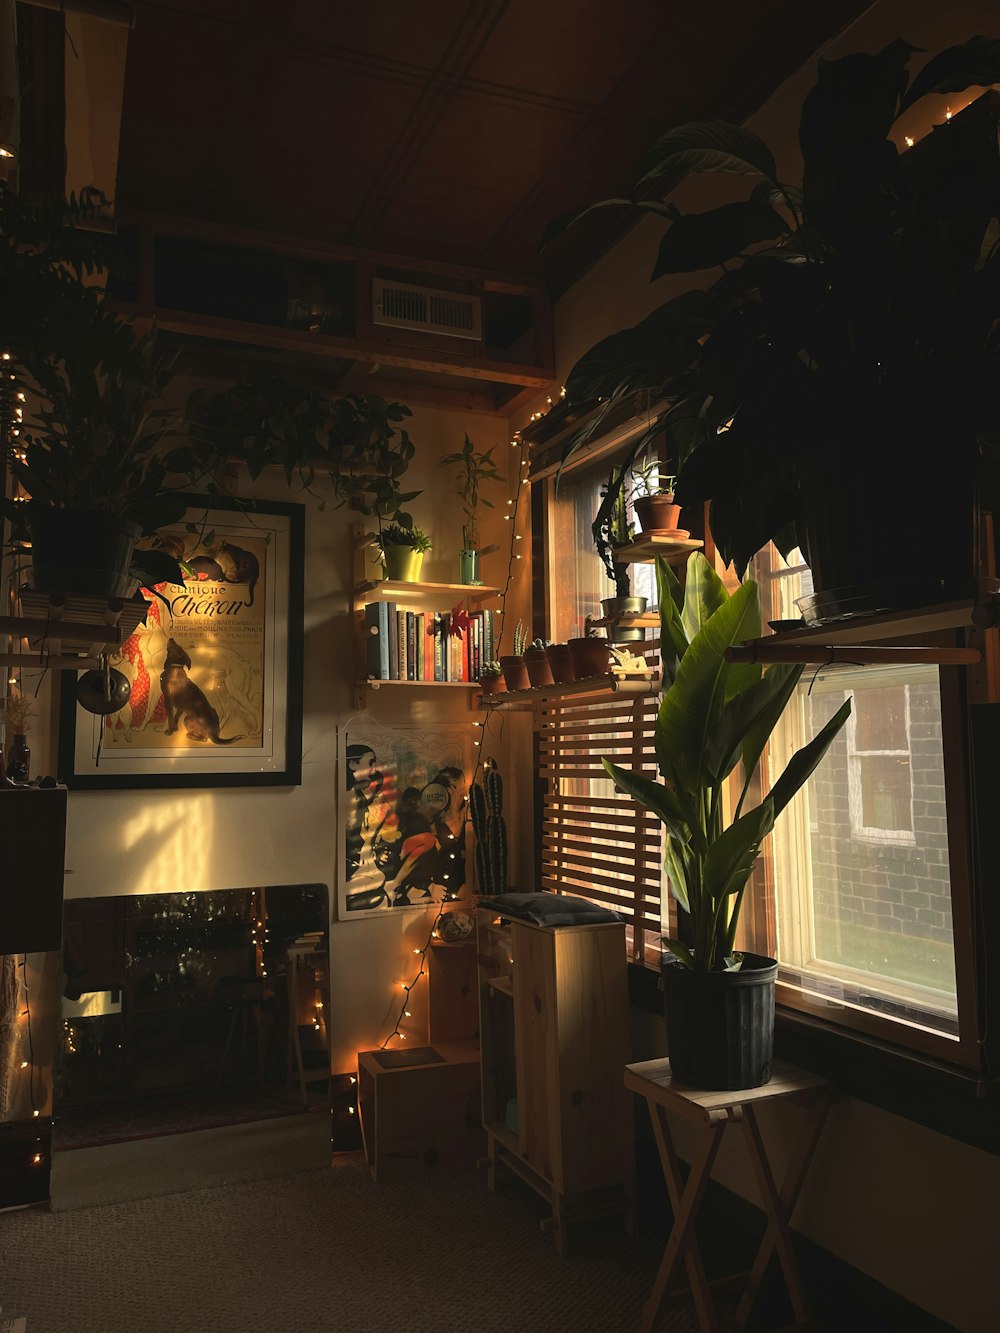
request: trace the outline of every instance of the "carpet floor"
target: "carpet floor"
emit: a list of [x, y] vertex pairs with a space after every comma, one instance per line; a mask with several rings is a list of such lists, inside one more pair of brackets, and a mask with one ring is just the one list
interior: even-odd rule
[[[62, 1213], [33, 1209], [0, 1215], [0, 1306], [26, 1316], [28, 1333], [474, 1333], [624, 1333], [635, 1329], [662, 1251], [652, 1236], [628, 1241], [618, 1222], [580, 1224], [568, 1257], [560, 1261], [537, 1227], [543, 1204], [517, 1181], [490, 1194], [479, 1171], [394, 1184], [374, 1184], [360, 1153], [334, 1157], [332, 1167]], [[672, 1302], [661, 1327], [671, 1333], [695, 1333], [697, 1322], [688, 1297], [682, 1292]]]

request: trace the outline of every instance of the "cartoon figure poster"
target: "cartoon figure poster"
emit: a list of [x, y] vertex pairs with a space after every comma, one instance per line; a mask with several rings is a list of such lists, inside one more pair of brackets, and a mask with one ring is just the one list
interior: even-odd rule
[[466, 881], [467, 802], [472, 763], [467, 729], [449, 728], [430, 730], [364, 724], [340, 729], [338, 736], [338, 799], [340, 819], [339, 916], [343, 920], [392, 909], [428, 907], [459, 891]]

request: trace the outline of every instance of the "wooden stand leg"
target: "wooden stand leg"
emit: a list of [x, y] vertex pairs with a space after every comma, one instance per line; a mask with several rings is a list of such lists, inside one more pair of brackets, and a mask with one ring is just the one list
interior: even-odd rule
[[[832, 1099], [828, 1093], [824, 1092], [819, 1095], [819, 1104], [803, 1126], [787, 1166], [779, 1198], [784, 1217], [790, 1221], [809, 1166], [832, 1104]], [[775, 1246], [775, 1226], [770, 1220], [753, 1264], [747, 1286], [741, 1299], [736, 1314], [738, 1327], [742, 1328], [747, 1322]]]
[[742, 1123], [749, 1156], [755, 1172], [769, 1223], [762, 1249], [767, 1246], [767, 1259], [772, 1247], [776, 1250], [784, 1275], [796, 1320], [800, 1326], [811, 1326], [811, 1316], [807, 1306], [800, 1272], [792, 1245], [784, 1203], [779, 1193], [769, 1166], [763, 1141], [753, 1106], [743, 1106]]
[[679, 1163], [670, 1133], [665, 1109], [654, 1101], [647, 1101], [674, 1214], [674, 1222], [652, 1290], [644, 1306], [640, 1326], [640, 1333], [652, 1333], [659, 1318], [678, 1259], [684, 1257], [702, 1333], [718, 1333], [718, 1325], [694, 1230], [694, 1220], [718, 1152], [726, 1120], [709, 1123], [693, 1161], [686, 1185], [682, 1181]]

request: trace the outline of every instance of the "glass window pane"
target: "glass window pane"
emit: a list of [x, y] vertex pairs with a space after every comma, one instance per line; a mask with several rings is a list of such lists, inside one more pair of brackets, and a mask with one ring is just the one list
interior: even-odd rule
[[850, 693], [859, 718], [885, 713], [887, 696], [904, 725], [890, 724], [894, 749], [904, 742], [907, 753], [868, 756], [854, 752], [848, 727], [840, 733], [813, 777], [777, 823], [774, 835], [778, 952], [782, 978], [817, 994], [835, 994], [860, 1007], [897, 1014], [954, 1036], [958, 1030], [939, 688], [936, 668], [910, 667], [893, 670], [897, 683], [886, 689], [874, 669], [844, 667], [829, 670], [801, 685], [774, 738], [769, 759], [772, 783], [794, 751], [811, 738]]
[[907, 750], [906, 706], [906, 687], [897, 686], [870, 687], [858, 696], [855, 707], [855, 750], [860, 751]]

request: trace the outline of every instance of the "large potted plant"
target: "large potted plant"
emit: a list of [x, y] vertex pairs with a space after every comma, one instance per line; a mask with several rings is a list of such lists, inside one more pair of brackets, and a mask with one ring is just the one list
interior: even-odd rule
[[463, 537], [460, 558], [459, 583], [473, 585], [481, 584], [479, 563], [480, 553], [478, 514], [479, 506], [493, 508], [492, 502], [480, 493], [480, 487], [485, 482], [503, 480], [493, 459], [494, 445], [484, 451], [478, 451], [466, 433], [462, 450], [447, 455], [441, 459], [439, 466], [444, 467], [456, 466], [460, 469], [455, 476], [458, 483], [457, 493], [462, 501], [465, 517], [462, 532]]
[[129, 596], [139, 584], [184, 580], [179, 564], [163, 550], [135, 551], [135, 541], [180, 518], [186, 509], [179, 489], [203, 475], [177, 476], [172, 458], [176, 418], [163, 403], [163, 392], [173, 373], [172, 363], [158, 353], [154, 334], [136, 335], [131, 325], [108, 310], [100, 287], [90, 280], [107, 257], [98, 238], [77, 230], [105, 201], [97, 191], [50, 206], [28, 205], [5, 187], [0, 188], [0, 335], [5, 375], [17, 388], [16, 408], [7, 403], [5, 427], [13, 432], [8, 461], [13, 478], [27, 495], [0, 501], [0, 512], [9, 520], [14, 543], [30, 551], [30, 581], [39, 591]]
[[[664, 939], [670, 958], [664, 967], [670, 1063], [677, 1078], [699, 1086], [722, 1089], [758, 1086], [769, 1079], [773, 1033], [775, 960], [736, 950], [736, 935], [745, 889], [762, 844], [782, 810], [814, 770], [850, 713], [850, 699], [791, 760], [757, 807], [745, 809], [755, 772], [768, 738], [793, 694], [803, 666], [738, 664], [727, 661], [726, 649], [761, 634], [758, 585], [747, 580], [731, 596], [705, 557], [697, 552], [689, 557], [684, 593], [667, 562], [657, 559], [664, 692], [655, 727], [655, 746], [660, 782], [602, 760], [615, 785], [660, 817], [665, 827], [665, 867], [671, 891], [685, 914], [683, 937]], [[737, 765], [743, 766], [730, 819], [725, 816], [727, 782]]]
[[[1000, 176], [995, 97], [983, 97], [909, 149], [895, 121], [921, 97], [1000, 82], [1000, 41], [978, 37], [937, 54], [910, 80], [906, 68], [916, 49], [899, 39], [879, 52], [820, 62], [818, 83], [803, 103], [799, 136], [804, 168], [800, 187], [781, 182], [772, 153], [756, 134], [716, 120], [689, 123], [666, 133], [654, 147], [640, 185], [645, 201], [607, 200], [600, 205], [650, 210], [667, 223], [651, 279], [723, 266], [715, 285], [676, 296], [634, 327], [605, 339], [581, 359], [566, 381], [571, 401], [605, 397], [605, 414], [629, 394], [643, 389], [671, 403], [665, 419], [672, 455], [680, 458], [677, 498], [683, 505], [711, 501], [711, 531], [722, 554], [742, 572], [755, 552], [772, 539], [784, 553], [799, 545], [811, 566], [815, 592], [804, 611], [814, 621], [971, 595], [974, 591], [974, 516], [977, 484], [997, 496], [995, 448], [1000, 421]], [[741, 199], [692, 215], [651, 197], [694, 171], [757, 178]], [[927, 469], [935, 475], [936, 520], [926, 520]], [[849, 508], [829, 502], [850, 477]]]

